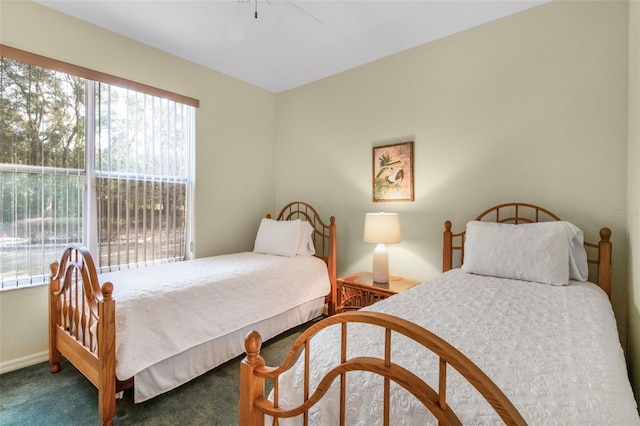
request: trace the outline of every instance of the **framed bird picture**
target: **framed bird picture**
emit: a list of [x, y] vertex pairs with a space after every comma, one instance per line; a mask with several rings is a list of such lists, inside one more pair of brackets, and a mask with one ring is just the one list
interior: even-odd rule
[[373, 149], [373, 202], [399, 201], [414, 201], [413, 145], [413, 142], [404, 142], [395, 144], [375, 147]]

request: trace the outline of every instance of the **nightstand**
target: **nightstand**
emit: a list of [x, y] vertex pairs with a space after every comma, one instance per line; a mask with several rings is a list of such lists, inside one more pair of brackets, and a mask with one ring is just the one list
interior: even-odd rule
[[350, 310], [356, 310], [369, 305], [410, 288], [421, 282], [401, 277], [389, 276], [389, 283], [383, 284], [373, 282], [373, 274], [368, 272], [361, 272], [336, 279], [337, 287], [337, 301], [336, 312], [340, 312]]

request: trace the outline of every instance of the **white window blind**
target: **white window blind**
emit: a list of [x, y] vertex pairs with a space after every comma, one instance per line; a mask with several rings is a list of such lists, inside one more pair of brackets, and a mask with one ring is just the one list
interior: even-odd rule
[[102, 269], [134, 265], [184, 260], [186, 248], [186, 205], [189, 176], [189, 150], [193, 117], [193, 108], [180, 103], [105, 84], [98, 84], [96, 118], [96, 173], [98, 208], [98, 250]]

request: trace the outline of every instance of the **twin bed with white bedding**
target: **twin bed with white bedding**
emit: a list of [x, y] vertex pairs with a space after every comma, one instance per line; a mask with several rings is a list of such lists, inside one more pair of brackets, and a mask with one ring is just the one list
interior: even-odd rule
[[99, 390], [98, 412], [103, 424], [113, 424], [116, 392], [133, 386], [135, 402], [140, 402], [172, 389], [242, 353], [244, 336], [254, 328], [268, 338], [322, 315], [325, 305], [333, 306], [335, 283], [335, 222], [333, 216], [327, 224], [322, 221], [313, 207], [300, 201], [285, 205], [275, 221], [267, 217], [261, 221], [253, 251], [107, 273], [98, 276], [91, 256], [85, 248], [73, 245], [66, 248], [60, 261], [53, 264], [50, 291], [50, 359], [52, 372], [59, 372], [61, 356], [66, 356]]
[[[114, 288], [113, 297], [118, 303], [116, 314], [116, 376], [119, 380], [135, 377], [134, 395], [136, 402], [141, 402], [173, 388], [242, 353], [246, 327], [260, 327], [270, 338], [290, 328], [322, 315], [326, 297], [331, 288], [326, 265], [322, 260], [312, 256], [283, 256], [247, 252], [192, 260], [177, 268], [173, 263], [138, 269], [134, 275], [128, 270], [102, 274], [101, 280], [119, 284]], [[178, 359], [176, 374], [166, 375], [168, 361], [175, 365], [176, 360], [166, 361], [193, 348], [199, 348], [200, 353], [185, 354], [191, 362], [182, 363]], [[227, 344], [217, 344], [218, 339], [228, 339], [230, 333], [241, 331], [239, 336]]]
[[[520, 203], [492, 207], [467, 225], [466, 232], [452, 234], [450, 221], [445, 226], [442, 275], [357, 312], [337, 314], [311, 327], [299, 338], [281, 367], [267, 368], [259, 355], [260, 335], [252, 332], [246, 339], [247, 356], [241, 366], [240, 425], [254, 425], [272, 422], [271, 416], [279, 417], [279, 425], [418, 425], [435, 424], [636, 425], [640, 423], [610, 302], [610, 230], [603, 228], [599, 244], [586, 243], [586, 247], [598, 249], [595, 259], [588, 260], [582, 241], [582, 231], [542, 208]], [[600, 287], [587, 281], [588, 263], [592, 263]], [[261, 391], [266, 379], [275, 387], [269, 397]], [[452, 269], [454, 252], [459, 253], [461, 268]]]

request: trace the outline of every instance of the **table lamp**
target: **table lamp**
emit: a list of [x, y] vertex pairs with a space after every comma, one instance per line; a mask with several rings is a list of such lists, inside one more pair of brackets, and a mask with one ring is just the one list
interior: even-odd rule
[[373, 262], [373, 281], [377, 283], [388, 283], [389, 279], [388, 253], [385, 244], [399, 243], [401, 240], [399, 217], [397, 213], [381, 213], [367, 213], [365, 218], [364, 231], [364, 241], [368, 243], [373, 243], [377, 245], [374, 251]]

